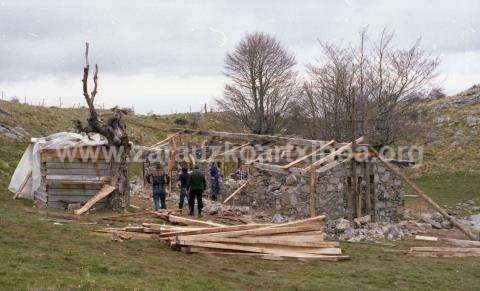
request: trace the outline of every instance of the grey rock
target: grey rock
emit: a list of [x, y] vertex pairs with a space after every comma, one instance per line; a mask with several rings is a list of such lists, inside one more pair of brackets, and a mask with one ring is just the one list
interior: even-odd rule
[[467, 116], [465, 122], [466, 120], [466, 122], [469, 127], [473, 127], [479, 125], [480, 125], [480, 119], [479, 117], [469, 116]]
[[454, 141], [450, 144], [450, 146], [457, 147], [461, 145], [462, 143], [460, 141], [456, 140]]
[[275, 223], [283, 223], [288, 221], [288, 218], [280, 214], [275, 214], [272, 218], [272, 222]]

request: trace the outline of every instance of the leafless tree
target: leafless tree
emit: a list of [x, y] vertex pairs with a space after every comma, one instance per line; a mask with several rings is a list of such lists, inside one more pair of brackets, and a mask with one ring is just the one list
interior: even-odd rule
[[245, 127], [254, 133], [261, 134], [272, 134], [279, 129], [293, 97], [297, 92], [297, 73], [293, 70], [296, 63], [294, 56], [290, 53], [274, 38], [267, 34], [258, 32], [252, 34], [248, 34], [240, 42], [232, 53], [227, 54], [224, 74], [230, 79], [230, 83], [225, 86], [224, 97], [216, 101], [221, 110], [227, 112]]
[[129, 206], [129, 202], [130, 188], [128, 178], [128, 165], [127, 160], [130, 150], [130, 145], [125, 123], [122, 117], [126, 112], [117, 108], [112, 108], [112, 113], [106, 121], [100, 116], [95, 107], [94, 103], [98, 87], [98, 67], [95, 63], [95, 68], [93, 77], [94, 85], [92, 92], [88, 92], [88, 77], [90, 68], [88, 58], [89, 48], [89, 44], [86, 42], [85, 59], [86, 63], [84, 68], [82, 81], [83, 87], [83, 93], [89, 109], [89, 116], [87, 120], [88, 126], [84, 126], [80, 120], [73, 120], [77, 130], [85, 132], [95, 132], [100, 134], [106, 138], [110, 147], [115, 147], [118, 155], [111, 159], [111, 164], [112, 178], [110, 184], [117, 189], [112, 195], [110, 201], [111, 207], [115, 210], [119, 210], [124, 209]]
[[[419, 41], [407, 49], [394, 48], [392, 44], [393, 34], [384, 29], [377, 41], [370, 41], [365, 29], [360, 32], [360, 41], [358, 46], [324, 43], [320, 44], [323, 56], [319, 63], [308, 66], [309, 85], [304, 88], [301, 100], [307, 114], [316, 120], [317, 128], [322, 129], [315, 138], [330, 139], [351, 139], [352, 129], [353, 124], [358, 135], [365, 135], [373, 145], [379, 146], [393, 143], [396, 138], [400, 122], [410, 106], [410, 97], [423, 90], [436, 76], [436, 70], [439, 63], [438, 59], [429, 57], [420, 47]], [[357, 105], [352, 111], [352, 102], [354, 97]]]

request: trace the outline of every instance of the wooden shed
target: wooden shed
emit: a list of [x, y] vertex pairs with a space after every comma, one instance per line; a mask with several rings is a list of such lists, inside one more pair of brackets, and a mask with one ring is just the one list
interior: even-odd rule
[[[111, 170], [111, 165], [107, 146], [86, 146], [82, 147], [69, 148], [60, 150], [56, 149], [44, 149], [40, 151], [40, 161], [41, 183], [39, 188], [35, 190], [33, 198], [36, 204], [41, 207], [58, 208], [67, 208], [69, 204], [78, 203], [83, 204], [98, 192], [104, 185], [109, 183], [112, 175]], [[94, 207], [103, 208], [107, 206], [107, 198], [96, 203]], [[65, 156], [65, 150], [71, 151], [69, 155]]]

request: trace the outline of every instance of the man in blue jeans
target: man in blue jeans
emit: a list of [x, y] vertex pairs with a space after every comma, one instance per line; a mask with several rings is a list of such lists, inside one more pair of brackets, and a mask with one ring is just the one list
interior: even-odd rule
[[169, 181], [169, 177], [165, 174], [164, 170], [160, 164], [156, 164], [156, 170], [148, 175], [146, 177], [148, 183], [152, 184], [153, 196], [155, 211], [157, 211], [160, 209], [166, 209], [166, 192], [165, 188]]
[[180, 194], [179, 209], [183, 209], [183, 205], [185, 200], [187, 200], [188, 203], [188, 176], [189, 178], [188, 170], [186, 167], [182, 167], [181, 172], [178, 179], [180, 186]]

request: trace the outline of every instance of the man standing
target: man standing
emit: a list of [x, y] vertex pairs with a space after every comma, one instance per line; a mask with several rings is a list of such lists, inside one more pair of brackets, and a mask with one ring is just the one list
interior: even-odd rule
[[198, 165], [195, 165], [193, 172], [190, 173], [188, 179], [189, 199], [190, 215], [193, 216], [194, 214], [195, 199], [197, 200], [198, 206], [198, 214], [200, 218], [201, 213], [203, 206], [202, 195], [206, 188], [206, 180], [204, 175], [199, 169]]
[[216, 201], [217, 199], [217, 195], [219, 194], [220, 190], [220, 180], [219, 182], [220, 177], [218, 168], [214, 162], [211, 165], [210, 169], [211, 185], [211, 199], [212, 201]]
[[148, 183], [152, 185], [154, 205], [155, 211], [157, 211], [160, 209], [166, 209], [166, 192], [165, 188], [169, 181], [169, 177], [165, 173], [163, 168], [160, 164], [156, 164], [156, 170], [152, 173], [148, 174], [146, 177]]
[[188, 197], [188, 179], [189, 177], [188, 170], [186, 167], [182, 167], [181, 172], [178, 179], [180, 188], [180, 194], [179, 209], [183, 209], [184, 200], [187, 199], [188, 202], [188, 200], [187, 195]]

